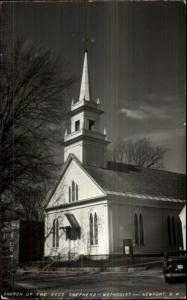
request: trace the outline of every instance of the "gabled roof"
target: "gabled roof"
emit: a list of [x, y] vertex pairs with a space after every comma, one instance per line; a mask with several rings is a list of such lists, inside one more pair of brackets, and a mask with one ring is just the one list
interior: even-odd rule
[[157, 196], [184, 200], [182, 199], [186, 199], [186, 177], [184, 174], [180, 174], [166, 171], [147, 168], [139, 168], [131, 165], [117, 164], [109, 162], [107, 168], [102, 168], [91, 166], [84, 166], [87, 171], [102, 188], [106, 191], [130, 193], [144, 195]]
[[[64, 165], [63, 166], [61, 173], [54, 187], [48, 195], [44, 204], [45, 209], [48, 205], [53, 195], [57, 189], [66, 171], [72, 160], [76, 162], [83, 171], [90, 177], [89, 173], [87, 173], [87, 172], [85, 168], [83, 166], [81, 162], [77, 159], [75, 155], [70, 153]], [[105, 192], [99, 184], [92, 177], [92, 181], [96, 182], [95, 183], [100, 189], [103, 193], [104, 195], [105, 193]]]
[[103, 168], [94, 166], [83, 165], [73, 154], [70, 154], [64, 165], [60, 176], [56, 183], [55, 187], [51, 192], [46, 202], [45, 206], [46, 208], [52, 196], [56, 190], [65, 172], [69, 165], [72, 160], [76, 161], [81, 168], [86, 171], [87, 175], [91, 177], [95, 182], [103, 191], [105, 193], [109, 192], [120, 193], [131, 193], [135, 195], [147, 195], [155, 197], [164, 197], [172, 199], [177, 199], [186, 200], [186, 175], [167, 171], [147, 168], [140, 168], [135, 166], [109, 162], [107, 168]]

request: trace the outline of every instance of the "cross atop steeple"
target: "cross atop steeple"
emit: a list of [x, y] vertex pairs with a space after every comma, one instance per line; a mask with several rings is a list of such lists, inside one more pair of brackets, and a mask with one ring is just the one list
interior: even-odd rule
[[89, 51], [85, 50], [84, 57], [83, 69], [82, 74], [81, 85], [80, 90], [79, 101], [86, 100], [86, 101], [90, 101], [91, 99], [90, 87], [89, 78], [88, 61], [87, 54], [88, 56], [88, 52]]

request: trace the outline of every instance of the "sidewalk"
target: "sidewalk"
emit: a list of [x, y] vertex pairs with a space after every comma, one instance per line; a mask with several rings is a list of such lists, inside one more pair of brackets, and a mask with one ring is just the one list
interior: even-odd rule
[[138, 269], [139, 270], [143, 270], [161, 267], [162, 263], [161, 259], [157, 261], [154, 260], [154, 261], [136, 264], [134, 264], [123, 266], [107, 267], [109, 266], [93, 267], [59, 267], [49, 270], [43, 270], [35, 267], [31, 267], [23, 269], [24, 268], [19, 268], [16, 273], [17, 274], [19, 275], [24, 274], [35, 274], [33, 273], [42, 274], [59, 274], [63, 275], [64, 274], [65, 276], [70, 275], [70, 276], [75, 275], [92, 273], [109, 272], [132, 272]]

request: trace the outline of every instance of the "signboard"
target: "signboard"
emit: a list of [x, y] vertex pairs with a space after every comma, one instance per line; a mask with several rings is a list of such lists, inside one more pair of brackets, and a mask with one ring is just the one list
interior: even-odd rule
[[130, 254], [130, 247], [129, 246], [125, 246], [125, 254], [128, 255]]
[[123, 254], [130, 256], [133, 256], [133, 248], [132, 239], [124, 239], [123, 242]]

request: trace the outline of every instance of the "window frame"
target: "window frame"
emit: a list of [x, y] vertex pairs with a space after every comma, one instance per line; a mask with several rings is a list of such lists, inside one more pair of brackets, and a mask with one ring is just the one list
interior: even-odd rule
[[80, 129], [80, 120], [76, 120], [74, 124], [75, 124], [75, 128], [74, 126], [75, 130], [75, 131], [79, 131]]
[[72, 191], [71, 186], [68, 187], [69, 199], [69, 203], [73, 202], [72, 201]]
[[[90, 131], [94, 131], [96, 122], [94, 119], [88, 119], [88, 130]], [[94, 122], [93, 123], [90, 128], [90, 122]]]
[[139, 217], [139, 243], [142, 247], [144, 244], [144, 229], [143, 220], [143, 216], [140, 212]]
[[69, 202], [70, 203], [77, 201], [78, 201], [79, 197], [79, 188], [77, 182], [76, 184], [74, 180], [72, 180], [71, 185], [68, 186], [68, 190]]
[[75, 184], [75, 200], [78, 201], [79, 192], [78, 185], [79, 184]]
[[167, 225], [168, 239], [169, 246], [172, 246], [172, 237], [171, 224], [171, 220], [170, 216], [167, 216]]
[[53, 229], [52, 234], [53, 232], [52, 242], [53, 248], [58, 248], [59, 246], [59, 223], [58, 218], [57, 218], [53, 220]]
[[139, 227], [138, 216], [136, 212], [134, 215], [134, 237], [135, 245], [139, 246], [138, 245], [140, 244], [139, 237]]
[[172, 234], [173, 242], [173, 246], [176, 246], [177, 245], [176, 240], [176, 228], [175, 219], [173, 215], [172, 218], [172, 223], [171, 221], [172, 225]]
[[73, 203], [74, 201], [75, 203], [75, 198], [76, 200], [75, 195], [75, 184], [74, 179], [71, 184], [71, 188], [72, 192], [71, 191], [72, 196], [71, 194], [72, 198], [71, 197]]
[[93, 224], [93, 217], [92, 212], [89, 217], [89, 225], [90, 233], [89, 231], [90, 235], [90, 245], [93, 246], [94, 244], [94, 239]]
[[97, 214], [95, 211], [94, 218], [94, 225], [93, 223], [94, 228], [93, 233], [94, 231], [94, 245], [98, 245], [98, 219]]

